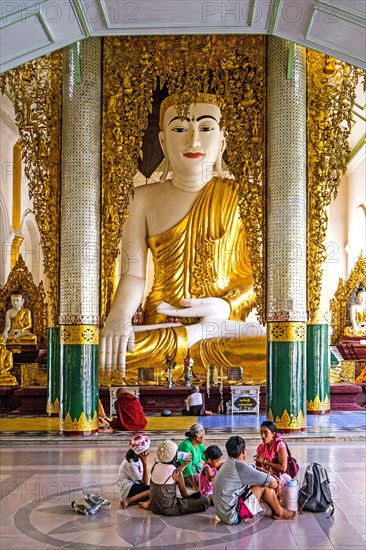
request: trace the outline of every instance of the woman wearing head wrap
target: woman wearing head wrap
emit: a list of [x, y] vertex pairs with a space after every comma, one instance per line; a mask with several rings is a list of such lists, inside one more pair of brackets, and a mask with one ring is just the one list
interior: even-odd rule
[[149, 490], [147, 460], [149, 454], [150, 440], [146, 435], [136, 435], [131, 440], [129, 444], [129, 449], [126, 454], [125, 458], [120, 466], [118, 473], [117, 485], [118, 485], [122, 508], [127, 508], [129, 504], [149, 499], [150, 494]]
[[[181, 467], [176, 468], [176, 462], [178, 446], [172, 440], [166, 440], [161, 443], [157, 450], [157, 458], [158, 462], [154, 465], [151, 473], [150, 488], [150, 509], [156, 514], [167, 516], [176, 516], [185, 514], [205, 511], [210, 506], [210, 500], [199, 492], [188, 495], [184, 482], [183, 471], [187, 466], [191, 458], [188, 454]], [[182, 498], [177, 497], [177, 487], [179, 488]], [[145, 503], [141, 503], [141, 507], [148, 508]]]

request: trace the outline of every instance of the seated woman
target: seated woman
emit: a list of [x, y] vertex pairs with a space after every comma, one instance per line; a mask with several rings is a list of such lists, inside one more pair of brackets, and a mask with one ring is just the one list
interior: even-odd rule
[[[207, 460], [204, 453], [206, 449], [203, 443], [205, 435], [205, 431], [202, 425], [198, 424], [193, 424], [185, 434], [186, 439], [179, 444], [178, 449], [179, 451], [191, 454], [192, 458], [191, 462], [189, 462], [184, 470], [185, 483], [197, 491], [199, 487], [199, 482], [198, 477], [203, 464]], [[183, 464], [183, 461], [179, 462]]]
[[[157, 450], [157, 458], [158, 462], [154, 465], [151, 472], [150, 487], [150, 508], [153, 513], [168, 516], [177, 516], [190, 513], [201, 512], [207, 510], [210, 504], [208, 497], [202, 496], [199, 492], [188, 495], [184, 482], [183, 471], [187, 467], [190, 457], [187, 457], [182, 466], [176, 467], [177, 446], [172, 440], [166, 440], [161, 443]], [[142, 508], [149, 508], [145, 503], [139, 503]], [[177, 488], [179, 488], [182, 498], [177, 496]]]
[[113, 429], [121, 430], [134, 431], [143, 430], [147, 423], [142, 406], [138, 398], [134, 395], [128, 392], [123, 387], [117, 389], [116, 394], [117, 399], [114, 404], [115, 409], [117, 414], [117, 418], [112, 420], [110, 424]]
[[11, 295], [11, 300], [12, 308], [6, 311], [5, 322], [5, 326], [3, 336], [7, 344], [37, 344], [37, 336], [30, 331], [32, 327], [32, 322], [31, 311], [24, 307], [24, 297], [20, 291], [14, 291]]
[[203, 406], [203, 400], [202, 395], [198, 386], [194, 386], [192, 392], [185, 401], [186, 408], [181, 411], [183, 415], [193, 416], [197, 416], [201, 414], [202, 404]]
[[280, 436], [277, 432], [276, 424], [270, 420], [262, 421], [260, 432], [263, 443], [257, 447], [257, 453], [254, 457], [256, 460], [256, 466], [275, 475], [275, 476], [279, 477], [287, 471], [287, 451], [285, 443], [281, 440]]

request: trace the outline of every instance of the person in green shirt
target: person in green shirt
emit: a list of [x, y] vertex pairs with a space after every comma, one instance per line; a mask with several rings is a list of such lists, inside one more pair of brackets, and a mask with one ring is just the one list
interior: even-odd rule
[[[184, 473], [185, 483], [191, 487], [196, 491], [199, 490], [198, 477], [200, 470], [205, 461], [205, 457], [204, 452], [206, 449], [203, 443], [205, 435], [205, 431], [202, 425], [198, 424], [193, 424], [185, 434], [186, 439], [179, 444], [178, 451], [189, 453], [191, 454], [192, 458], [191, 462], [185, 467]], [[177, 461], [183, 464], [183, 460]]]

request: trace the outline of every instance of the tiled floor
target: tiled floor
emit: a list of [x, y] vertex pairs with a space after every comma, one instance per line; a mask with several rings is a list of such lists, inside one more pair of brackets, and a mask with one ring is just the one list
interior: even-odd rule
[[[103, 439], [101, 443], [71, 441], [57, 445], [10, 445], [2, 447], [0, 477], [2, 490], [1, 535], [1, 549], [43, 549], [68, 548], [74, 550], [90, 550], [98, 548], [109, 550], [134, 548], [154, 550], [178, 549], [183, 550], [193, 549], [230, 550], [251, 549], [364, 550], [366, 543], [366, 505], [365, 501], [366, 463], [366, 439], [359, 437], [358, 441], [290, 441], [291, 450], [301, 464], [300, 479], [302, 479], [305, 466], [312, 461], [321, 462], [328, 470], [336, 509], [334, 518], [328, 519], [325, 514], [304, 513], [296, 521], [273, 521], [268, 513], [241, 526], [226, 526], [217, 522], [213, 506], [205, 513], [173, 518], [158, 517], [133, 505], [125, 510], [120, 509], [115, 483], [118, 467], [127, 449], [126, 437], [120, 440]], [[101, 494], [112, 501], [112, 510], [101, 510], [96, 516], [85, 516], [75, 513], [70, 506], [71, 501], [80, 496], [86, 487]], [[216, 442], [224, 449], [224, 441], [232, 433], [232, 429], [220, 430], [220, 439], [216, 434], [216, 429], [207, 429], [206, 445]], [[148, 462], [152, 465], [158, 443], [165, 433], [155, 433]], [[258, 439], [248, 441], [248, 461], [254, 454]], [[169, 432], [177, 441], [184, 436], [182, 432]]]
[[[194, 417], [187, 418], [181, 415], [168, 417], [154, 416], [147, 416], [148, 421], [145, 432], [153, 439], [157, 440], [165, 436], [170, 437], [170, 433], [179, 430], [183, 432], [192, 424], [198, 421], [208, 430], [214, 430], [216, 439], [226, 440], [229, 433], [235, 433], [239, 430], [244, 433], [247, 440], [257, 440], [258, 436], [260, 423], [265, 419], [265, 415], [244, 414], [220, 415], [216, 414], [212, 416]], [[366, 411], [355, 411], [351, 412], [332, 412], [326, 415], [307, 415], [307, 432], [289, 436], [293, 440], [323, 440], [330, 439], [355, 440], [366, 437]], [[1, 416], [0, 421], [0, 442], [13, 444], [23, 442], [48, 442], [58, 443], [62, 440], [59, 435], [59, 419], [42, 417], [21, 417]], [[107, 437], [109, 441], [129, 441], [129, 433], [117, 431], [110, 435], [99, 436], [97, 443], [104, 442]]]

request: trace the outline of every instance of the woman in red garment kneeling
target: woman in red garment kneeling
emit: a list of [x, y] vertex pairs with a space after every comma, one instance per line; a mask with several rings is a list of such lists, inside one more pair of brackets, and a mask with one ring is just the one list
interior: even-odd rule
[[115, 409], [117, 414], [117, 418], [114, 418], [111, 423], [111, 427], [118, 430], [135, 431], [143, 430], [147, 423], [142, 406], [138, 398], [134, 395], [130, 393], [123, 388], [119, 388], [116, 392], [117, 399], [114, 404]]

